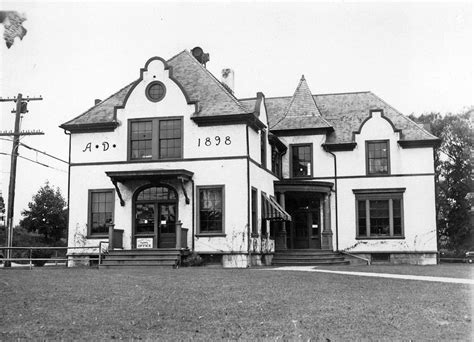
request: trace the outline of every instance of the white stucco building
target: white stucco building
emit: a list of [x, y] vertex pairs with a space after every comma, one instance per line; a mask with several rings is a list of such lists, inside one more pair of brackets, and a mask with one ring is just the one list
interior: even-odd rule
[[[255, 98], [237, 99], [231, 91], [233, 72], [225, 69], [226, 85], [219, 81], [187, 50], [166, 61], [158, 57], [151, 58], [139, 72], [139, 78], [77, 117], [59, 126], [70, 135], [69, 237], [68, 246], [97, 246], [100, 241], [109, 241], [109, 225], [113, 222], [115, 229], [123, 232], [119, 242], [125, 251], [165, 250], [194, 251], [203, 256], [231, 267], [245, 267], [271, 261], [272, 257], [293, 251], [286, 263], [302, 261], [311, 252], [346, 252], [376, 261], [427, 264], [436, 263], [437, 244], [436, 237], [433, 147], [438, 139], [387, 104], [371, 92], [313, 95], [303, 76], [292, 97], [266, 98], [260, 91]], [[85, 257], [98, 253], [96, 248], [69, 251], [71, 256], [79, 254]]]

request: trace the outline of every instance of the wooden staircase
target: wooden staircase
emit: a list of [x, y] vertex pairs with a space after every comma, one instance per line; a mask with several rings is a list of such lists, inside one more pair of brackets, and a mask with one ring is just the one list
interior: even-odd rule
[[275, 251], [272, 263], [273, 266], [311, 266], [334, 265], [347, 265], [351, 262], [345, 260], [342, 254], [328, 250], [302, 249], [293, 249], [291, 250], [285, 250]]
[[186, 250], [180, 250], [173, 248], [162, 248], [158, 249], [113, 250], [112, 250], [102, 256], [102, 259], [99, 265], [100, 269], [113, 269], [128, 267], [141, 267], [145, 266], [152, 267], [175, 267], [180, 264], [182, 255], [186, 254]]

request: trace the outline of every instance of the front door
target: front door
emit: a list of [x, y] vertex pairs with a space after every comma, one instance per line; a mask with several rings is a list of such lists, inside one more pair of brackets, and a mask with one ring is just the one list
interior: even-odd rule
[[315, 210], [304, 209], [296, 211], [292, 216], [293, 220], [292, 225], [293, 240], [293, 244], [292, 248], [299, 249], [321, 249], [320, 218], [319, 211]]
[[320, 195], [318, 193], [308, 192], [286, 192], [286, 206], [285, 208], [292, 217], [292, 222], [287, 225], [287, 248], [292, 249], [321, 249], [321, 221], [320, 217], [321, 207]]
[[135, 198], [134, 214], [135, 216], [133, 234], [133, 248], [176, 248], [177, 200], [176, 194], [171, 188], [160, 186], [162, 187], [149, 187], [139, 191]]

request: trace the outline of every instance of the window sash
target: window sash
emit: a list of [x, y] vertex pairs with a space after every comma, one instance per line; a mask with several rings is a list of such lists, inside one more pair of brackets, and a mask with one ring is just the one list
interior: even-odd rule
[[258, 234], [258, 229], [257, 216], [258, 216], [257, 212], [257, 208], [258, 202], [257, 204], [258, 199], [257, 194], [258, 196], [257, 189], [253, 188], [252, 189], [252, 201], [251, 205], [252, 223], [252, 233], [254, 234]]
[[88, 231], [89, 235], [108, 235], [108, 224], [113, 223], [114, 219], [114, 190], [104, 189], [106, 190], [89, 190], [89, 201], [88, 212], [89, 210]]
[[198, 188], [198, 225], [199, 233], [206, 233], [215, 234], [224, 232], [224, 186], [217, 186], [215, 187], [210, 187]]
[[367, 170], [367, 174], [389, 174], [390, 170], [390, 159], [389, 140], [384, 140], [382, 141], [366, 141], [366, 154]]
[[294, 145], [290, 147], [292, 152], [291, 157], [291, 171], [292, 177], [312, 177], [312, 144], [305, 144], [303, 145]]

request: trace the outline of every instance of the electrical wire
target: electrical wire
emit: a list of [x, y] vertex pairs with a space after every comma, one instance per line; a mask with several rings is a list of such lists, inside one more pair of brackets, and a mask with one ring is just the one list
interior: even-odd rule
[[[49, 165], [39, 162], [36, 161], [29, 158], [25, 157], [22, 156], [17, 154], [17, 157], [22, 158], [45, 167], [49, 168], [62, 172], [67, 173], [67, 171], [53, 167]], [[0, 152], [1, 155], [5, 155], [10, 156], [12, 155], [10, 153]]]

